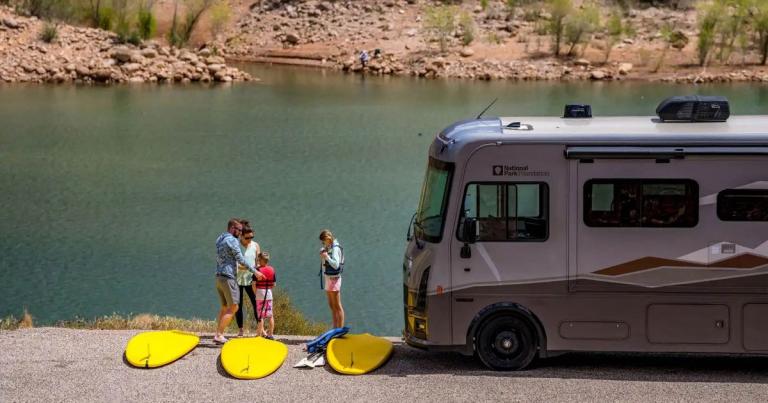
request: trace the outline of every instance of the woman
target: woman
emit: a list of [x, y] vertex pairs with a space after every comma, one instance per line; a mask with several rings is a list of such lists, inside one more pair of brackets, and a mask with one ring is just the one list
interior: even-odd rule
[[[256, 298], [251, 284], [253, 275], [245, 267], [238, 265], [237, 277], [236, 280], [240, 290], [239, 307], [240, 307], [236, 313], [236, 321], [239, 329], [238, 336], [242, 337], [244, 335], [243, 328], [244, 319], [243, 308], [243, 294], [247, 294], [254, 311], [254, 318], [258, 321]], [[260, 254], [260, 247], [258, 243], [253, 240], [254, 236], [254, 232], [247, 221], [243, 221], [243, 230], [239, 238], [241, 250], [246, 261], [255, 266], [256, 257]]]
[[341, 276], [344, 264], [343, 250], [338, 242], [334, 237], [330, 230], [325, 230], [321, 231], [319, 238], [323, 246], [320, 252], [323, 283], [328, 299], [328, 303], [332, 313], [333, 328], [343, 327], [345, 318], [343, 308], [341, 302], [340, 290], [342, 281]]

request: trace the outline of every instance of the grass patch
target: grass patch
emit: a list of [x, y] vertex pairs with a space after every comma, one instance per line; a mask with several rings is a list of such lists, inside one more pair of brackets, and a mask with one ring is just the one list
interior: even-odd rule
[[[181, 330], [195, 332], [213, 333], [216, 329], [216, 320], [194, 318], [188, 319], [144, 313], [135, 315], [126, 315], [113, 314], [90, 319], [78, 318], [56, 322], [54, 326], [75, 329], [124, 330], [128, 329], [143, 330]], [[275, 334], [286, 335], [318, 335], [328, 329], [327, 325], [308, 320], [304, 315], [293, 306], [288, 295], [283, 291], [276, 289], [274, 293]], [[0, 330], [12, 330], [33, 326], [32, 316], [25, 309], [23, 317], [19, 319], [12, 315], [0, 320]], [[253, 315], [253, 307], [245, 297], [243, 309], [245, 314], [245, 328], [251, 334], [255, 334], [256, 324]], [[234, 319], [227, 330], [231, 333], [236, 333], [238, 328]]]

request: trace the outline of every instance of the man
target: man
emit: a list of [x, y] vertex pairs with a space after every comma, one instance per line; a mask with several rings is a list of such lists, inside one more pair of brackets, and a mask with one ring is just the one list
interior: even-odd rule
[[239, 287], [236, 281], [236, 272], [238, 263], [245, 267], [257, 277], [260, 281], [265, 277], [245, 260], [239, 246], [238, 237], [242, 234], [243, 226], [241, 222], [234, 218], [229, 220], [227, 230], [218, 237], [216, 241], [217, 258], [216, 279], [216, 288], [221, 304], [221, 308], [217, 320], [217, 330], [213, 341], [222, 344], [228, 342], [223, 333], [238, 310], [239, 292]]

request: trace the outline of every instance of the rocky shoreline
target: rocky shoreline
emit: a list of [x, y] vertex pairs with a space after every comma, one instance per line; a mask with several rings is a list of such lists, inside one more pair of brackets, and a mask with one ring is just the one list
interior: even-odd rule
[[[425, 38], [423, 16], [425, 7], [435, 4], [429, 0], [370, 0], [306, 1], [290, 3], [265, 0], [243, 6], [244, 10], [221, 37], [203, 42], [196, 50], [171, 48], [158, 41], [148, 41], [139, 46], [117, 44], [115, 34], [110, 31], [59, 24], [57, 37], [51, 44], [40, 40], [43, 21], [16, 15], [10, 7], [0, 6], [0, 82], [72, 83], [144, 83], [232, 82], [256, 80], [248, 74], [227, 65], [227, 61], [298, 65], [337, 70], [352, 74], [411, 76], [431, 79], [450, 78], [480, 80], [550, 81], [650, 81], [693, 84], [739, 82], [768, 83], [768, 67], [750, 63], [697, 67], [688, 62], [695, 50], [696, 32], [695, 12], [652, 9], [634, 10], [628, 18], [638, 29], [637, 35], [616, 45], [609, 62], [603, 62], [604, 40], [599, 37], [577, 58], [556, 58], [546, 54], [548, 37], [536, 34], [536, 23], [519, 18], [510, 21], [499, 13], [470, 7], [466, 9], [477, 23], [478, 37], [471, 45], [461, 46], [455, 33], [446, 52], [437, 52], [435, 44]], [[658, 37], [658, 25], [662, 21], [674, 23], [686, 40], [683, 46], [670, 52], [663, 68], [654, 67], [664, 51]], [[381, 49], [380, 54], [363, 66], [357, 57], [360, 49]], [[479, 37], [491, 35], [496, 38], [493, 44]]]
[[[703, 68], [690, 64], [695, 59], [697, 31], [695, 10], [674, 10], [653, 8], [632, 10], [626, 20], [638, 30], [634, 38], [626, 38], [616, 45], [609, 62], [604, 62], [606, 40], [600, 33], [578, 58], [556, 58], [548, 54], [550, 38], [537, 32], [542, 21], [549, 17], [544, 13], [536, 20], [527, 20], [521, 9], [512, 18], [499, 8], [501, 2], [490, 2], [487, 10], [467, 1], [459, 9], [471, 16], [477, 29], [475, 41], [465, 47], [459, 42], [460, 31], [451, 35], [447, 52], [440, 52], [425, 32], [425, 10], [440, 3], [429, 0], [357, 0], [319, 1], [313, 0], [291, 3], [265, 0], [248, 6], [220, 44], [229, 58], [244, 61], [291, 64], [340, 70], [350, 73], [378, 75], [400, 75], [430, 78], [453, 78], [482, 80], [569, 81], [585, 80], [598, 81], [634, 80], [685, 83], [734, 82], [768, 82], [768, 67], [754, 64], [714, 66]], [[665, 50], [659, 32], [663, 24], [673, 24], [683, 40], [678, 48]], [[358, 59], [358, 51], [380, 49], [382, 55], [363, 66]], [[666, 63], [658, 62], [663, 53]]]
[[146, 83], [234, 82], [255, 80], [249, 74], [227, 65], [223, 57], [215, 54], [207, 47], [196, 52], [164, 46], [149, 40], [140, 46], [116, 43], [116, 34], [98, 29], [77, 27], [61, 24], [57, 26], [58, 36], [52, 43], [47, 43], [38, 38], [45, 24], [34, 17], [28, 18], [16, 15], [10, 8], [0, 6], [0, 82], [13, 83]]

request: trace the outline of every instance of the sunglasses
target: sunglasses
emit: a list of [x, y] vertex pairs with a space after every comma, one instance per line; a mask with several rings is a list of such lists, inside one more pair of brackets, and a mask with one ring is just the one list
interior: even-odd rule
[[255, 237], [251, 236], [247, 236], [243, 238], [247, 240], [251, 240]]

